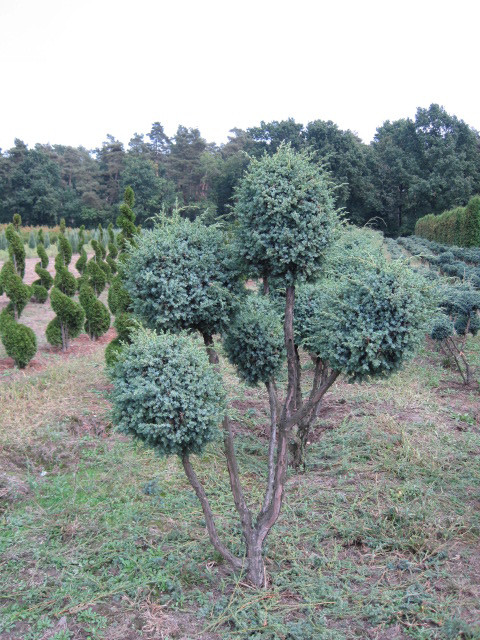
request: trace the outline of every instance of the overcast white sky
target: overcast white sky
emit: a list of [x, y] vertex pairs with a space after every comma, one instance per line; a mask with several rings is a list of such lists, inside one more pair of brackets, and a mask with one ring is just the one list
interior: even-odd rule
[[160, 121], [171, 136], [179, 124], [199, 128], [207, 141], [225, 142], [230, 128], [254, 126], [260, 122], [291, 117], [304, 124], [315, 119], [331, 119], [344, 129], [356, 131], [367, 143], [384, 120], [414, 116], [417, 106], [427, 107], [435, 101], [480, 131], [479, 34], [480, 5], [479, 1], [369, 0], [324, 2], [320, 0], [229, 0], [0, 0], [0, 147], [8, 150], [16, 136], [32, 146], [35, 142], [68, 144], [96, 148], [109, 132], [127, 144], [134, 132], [147, 133], [153, 121]]

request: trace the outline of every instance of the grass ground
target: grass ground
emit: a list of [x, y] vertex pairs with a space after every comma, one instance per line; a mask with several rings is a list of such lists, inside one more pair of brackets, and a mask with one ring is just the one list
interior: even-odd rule
[[[339, 383], [327, 397], [309, 453], [306, 473], [290, 476], [282, 514], [269, 539], [267, 551], [268, 589], [253, 591], [225, 567], [209, 543], [201, 510], [176, 458], [160, 459], [114, 431], [109, 419], [108, 384], [103, 371], [103, 345], [92, 351], [66, 360], [54, 355], [40, 371], [0, 378], [0, 640], [45, 640], [222, 639], [300, 640], [364, 638], [382, 640], [402, 638], [455, 640], [480, 638], [480, 413], [478, 389], [461, 389], [454, 372], [444, 368], [440, 356], [427, 351], [389, 381], [358, 385]], [[263, 391], [245, 387], [228, 371], [237, 449], [250, 503], [259, 503], [266, 456], [267, 402]], [[213, 445], [194, 464], [206, 486], [224, 538], [239, 553], [239, 533], [220, 446]], [[472, 358], [480, 365], [480, 339], [470, 341]]]

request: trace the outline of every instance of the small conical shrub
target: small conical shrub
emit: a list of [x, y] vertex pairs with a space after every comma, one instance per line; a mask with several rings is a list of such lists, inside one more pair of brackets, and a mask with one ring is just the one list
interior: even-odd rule
[[106, 259], [106, 263], [108, 266], [110, 270], [110, 282], [112, 277], [112, 276], [116, 274], [117, 272], [117, 264], [115, 260], [110, 256], [112, 255], [107, 255]]
[[17, 366], [21, 369], [26, 367], [34, 356], [37, 350], [37, 343], [35, 334], [32, 329], [15, 321], [6, 309], [0, 315], [0, 336], [8, 356], [12, 358]]
[[16, 213], [15, 213], [13, 217], [13, 225], [16, 231], [18, 232], [21, 226], [22, 222], [22, 220], [20, 214]]
[[61, 218], [59, 228], [60, 226], [60, 234], [65, 234], [66, 229], [66, 225], [65, 218]]
[[51, 243], [50, 239], [50, 235], [48, 231], [45, 233], [44, 240], [44, 245], [47, 250], [49, 248]]
[[37, 241], [36, 243], [35, 233], [32, 231], [30, 231], [29, 236], [29, 240], [28, 242], [29, 248], [33, 249], [36, 247]]
[[43, 229], [39, 229], [37, 236], [37, 245], [40, 244], [44, 244], [44, 238]]
[[49, 343], [55, 346], [62, 346], [63, 352], [68, 349], [70, 339], [77, 337], [82, 331], [85, 315], [83, 309], [79, 304], [63, 293], [55, 286], [50, 294], [51, 306], [57, 315], [48, 325], [46, 331], [46, 336]]

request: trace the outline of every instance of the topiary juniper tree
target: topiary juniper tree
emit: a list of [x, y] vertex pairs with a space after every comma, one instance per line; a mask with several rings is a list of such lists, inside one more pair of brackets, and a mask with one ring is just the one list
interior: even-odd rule
[[[248, 203], [248, 211], [243, 211], [240, 204], [237, 213], [242, 223], [252, 227], [251, 234], [241, 228], [240, 245], [249, 265], [264, 277], [275, 276], [288, 280], [286, 334], [292, 336], [288, 343], [287, 354], [293, 345], [293, 318], [294, 282], [297, 277], [313, 275], [319, 268], [318, 262], [334, 237], [337, 220], [325, 180], [304, 156], [297, 156], [287, 147], [282, 147], [272, 163], [268, 157], [254, 164], [239, 192], [239, 203]], [[137, 249], [131, 252], [126, 279], [134, 310], [149, 325], [158, 330], [196, 330], [202, 333], [212, 365], [219, 361], [213, 345], [213, 335], [228, 326], [235, 283], [228, 280], [233, 274], [225, 271], [222, 248], [223, 238], [218, 230], [186, 221], [178, 221], [147, 233], [139, 239]], [[289, 383], [286, 406], [276, 421], [278, 436], [272, 428], [267, 486], [263, 507], [254, 521], [243, 492], [229, 418], [223, 420], [224, 442], [231, 488], [241, 523], [246, 546], [246, 568], [249, 581], [258, 586], [263, 584], [265, 576], [263, 550], [266, 537], [279, 515], [283, 495], [287, 465], [288, 423], [294, 411], [291, 390], [295, 391], [295, 369], [289, 364]], [[212, 542], [218, 550], [219, 540], [205, 505], [205, 497], [194, 483], [190, 461], [183, 458], [184, 468], [202, 504]], [[280, 357], [273, 348], [270, 353], [275, 355], [275, 363], [268, 361], [263, 371], [258, 370], [258, 379], [268, 383]], [[254, 186], [257, 182], [272, 193], [279, 190], [263, 207]], [[269, 351], [251, 337], [258, 350], [249, 357], [250, 363], [261, 362], [259, 355], [263, 348], [265, 358]], [[243, 564], [241, 560], [223, 552], [224, 557], [237, 569]], [[274, 385], [270, 385], [272, 397], [270, 405], [276, 409], [278, 401]], [[256, 317], [260, 329], [262, 314], [257, 308]], [[250, 206], [251, 196], [256, 200], [256, 212]], [[266, 218], [270, 219], [272, 230], [269, 236]], [[249, 235], [255, 246], [245, 246]], [[306, 250], [299, 253], [299, 245]], [[247, 375], [246, 363], [242, 371]], [[257, 222], [263, 231], [256, 229]]]
[[[268, 281], [274, 278], [285, 285], [283, 332], [279, 327], [280, 315], [276, 318], [268, 298], [262, 300], [247, 296], [243, 304], [236, 291], [235, 272], [227, 269], [218, 229], [202, 227], [198, 222], [178, 221], [159, 227], [139, 238], [137, 248], [131, 250], [125, 271], [126, 285], [136, 313], [150, 326], [160, 331], [196, 330], [202, 333], [211, 364], [219, 363], [212, 336], [220, 331], [226, 331], [225, 342], [227, 352], [247, 381], [266, 383], [272, 411], [266, 489], [263, 504], [255, 519], [243, 493], [230, 422], [226, 416], [223, 420], [224, 444], [231, 488], [241, 524], [246, 547], [245, 562], [231, 554], [219, 539], [205, 493], [195, 475], [188, 455], [181, 456], [184, 469], [201, 502], [211, 540], [215, 547], [235, 569], [245, 566], [248, 578], [255, 586], [262, 586], [265, 578], [263, 551], [265, 541], [280, 512], [285, 488], [289, 441], [293, 429], [302, 419], [313, 414], [325, 392], [340, 373], [332, 365], [322, 377], [320, 369], [310, 393], [305, 401], [299, 402], [300, 367], [294, 329], [294, 310], [297, 284], [318, 275], [323, 266], [325, 253], [335, 238], [338, 222], [326, 180], [304, 155], [296, 155], [289, 147], [281, 146], [276, 155], [253, 162], [247, 175], [238, 190], [236, 211], [239, 224], [239, 249], [249, 268]], [[287, 389], [282, 403], [276, 390], [274, 375], [285, 354], [287, 358]], [[133, 416], [128, 427], [149, 444], [149, 440], [142, 435], [142, 427]], [[186, 380], [180, 388], [185, 393], [189, 384]]]

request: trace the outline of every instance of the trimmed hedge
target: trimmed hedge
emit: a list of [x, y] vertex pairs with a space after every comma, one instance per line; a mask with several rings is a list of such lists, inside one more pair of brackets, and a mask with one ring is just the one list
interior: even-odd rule
[[460, 247], [476, 247], [480, 246], [480, 196], [478, 195], [472, 198], [465, 207], [458, 207], [454, 209], [446, 211], [439, 215], [428, 214], [417, 221], [415, 228], [415, 235], [438, 242], [451, 245], [456, 245]]

